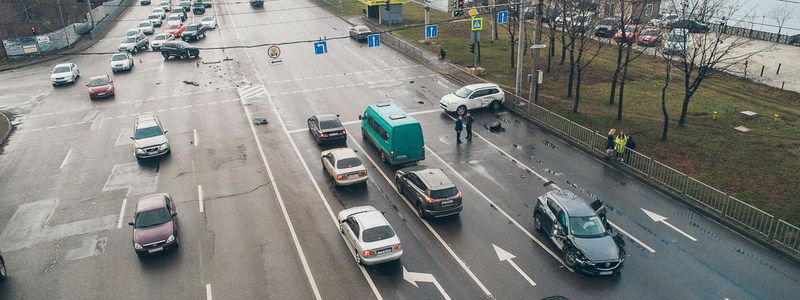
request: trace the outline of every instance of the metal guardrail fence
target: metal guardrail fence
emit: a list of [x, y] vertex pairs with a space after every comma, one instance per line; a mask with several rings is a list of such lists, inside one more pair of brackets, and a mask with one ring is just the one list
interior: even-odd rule
[[790, 44], [790, 42], [792, 37], [788, 35], [769, 32], [747, 28], [726, 25], [714, 24], [710, 24], [710, 32], [718, 31], [721, 27], [724, 33], [726, 34], [739, 36], [746, 37], [758, 40], [762, 40], [784, 44]]
[[[769, 243], [777, 244], [800, 254], [800, 228], [725, 193], [705, 183], [634, 150], [630, 150], [624, 160], [623, 165], [655, 184], [665, 187], [686, 199], [708, 209], [722, 218], [753, 232], [755, 236]], [[512, 100], [508, 108], [539, 121], [541, 125], [548, 127], [599, 155], [604, 155], [607, 137], [580, 125], [547, 109], [518, 96], [506, 91]], [[434, 63], [425, 57], [426, 51], [388, 34], [382, 34], [382, 42], [418, 61], [466, 84], [482, 83], [486, 81], [467, 72], [465, 68], [449, 63]], [[436, 58], [434, 54], [426, 53], [430, 56]]]

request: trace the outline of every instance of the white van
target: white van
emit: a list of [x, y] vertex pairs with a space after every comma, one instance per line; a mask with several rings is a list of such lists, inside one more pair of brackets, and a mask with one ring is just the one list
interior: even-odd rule
[[692, 39], [688, 29], [676, 28], [671, 31], [667, 36], [664, 42], [662, 50], [663, 53], [671, 55], [685, 55], [692, 50]]

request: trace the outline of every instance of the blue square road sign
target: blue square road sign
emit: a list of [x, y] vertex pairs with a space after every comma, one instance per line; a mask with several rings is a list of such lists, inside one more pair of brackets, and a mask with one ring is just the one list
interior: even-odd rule
[[328, 52], [327, 46], [327, 42], [325, 41], [319, 41], [314, 43], [314, 50], [316, 55], [319, 55], [324, 54]]
[[380, 46], [380, 34], [372, 34], [367, 36], [368, 47], [376, 47]]
[[427, 38], [434, 38], [438, 37], [438, 25], [434, 24], [430, 25], [426, 25], [425, 36]]
[[506, 10], [502, 10], [504, 11], [499, 11], [497, 17], [497, 23], [500, 24], [504, 24], [508, 23], [508, 11]]

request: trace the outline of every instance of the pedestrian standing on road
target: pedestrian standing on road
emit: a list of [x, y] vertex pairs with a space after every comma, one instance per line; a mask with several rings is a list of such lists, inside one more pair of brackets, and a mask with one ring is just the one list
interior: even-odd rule
[[472, 124], [474, 123], [474, 119], [470, 111], [467, 111], [464, 117], [464, 121], [466, 128], [466, 139], [471, 142], [472, 136]]
[[623, 154], [627, 144], [628, 139], [623, 130], [620, 130], [617, 135], [615, 139], [615, 150], [617, 158], [619, 158], [621, 162], [622, 160], [623, 162]]
[[439, 59], [441, 60], [445, 60], [446, 56], [446, 53], [444, 49], [442, 48], [440, 48], [439, 55]]
[[626, 162], [630, 160], [630, 156], [632, 151], [635, 150], [636, 146], [636, 144], [632, 136], [628, 134], [627, 139], [628, 139], [626, 144], [625, 155], [625, 160]]
[[605, 150], [605, 158], [607, 159], [611, 159], [614, 155], [615, 142], [617, 131], [616, 129], [612, 128], [609, 132], [607, 138], [607, 142]]
[[460, 138], [461, 136], [461, 132], [463, 128], [462, 116], [459, 115], [455, 122], [455, 128], [457, 140], [457, 144], [461, 144], [462, 142]]

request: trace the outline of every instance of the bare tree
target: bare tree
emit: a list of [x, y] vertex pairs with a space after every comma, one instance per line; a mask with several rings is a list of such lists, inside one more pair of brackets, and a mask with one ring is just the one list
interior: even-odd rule
[[666, 103], [667, 97], [667, 91], [671, 80], [671, 76], [672, 64], [667, 57], [665, 60], [665, 68], [666, 70], [664, 83], [661, 92], [661, 109], [663, 117], [662, 137], [661, 138], [664, 142], [668, 141], [669, 133], [669, 121], [670, 121]]
[[520, 38], [518, 32], [518, 23], [516, 23], [520, 21], [519, 15], [520, 13], [519, 4], [517, 4], [515, 9], [510, 9], [509, 11], [508, 22], [503, 26], [506, 30], [508, 34], [511, 49], [510, 62], [510, 68], [515, 69], [516, 67], [515, 62], [516, 52], [516, 45], [519, 41]]
[[555, 17], [557, 14], [557, 4], [555, 0], [551, 0], [543, 7], [543, 11], [545, 16], [546, 23], [548, 27], [549, 34], [548, 35], [549, 42], [548, 57], [546, 72], [549, 73], [551, 68], [552, 59], [555, 55], [556, 26]]
[[[727, 71], [765, 49], [743, 53], [736, 50], [750, 41], [745, 38], [727, 34], [722, 30], [716, 30], [713, 32], [692, 34], [690, 38], [683, 40], [682, 55], [676, 55], [669, 58], [674, 68], [681, 72], [683, 76], [683, 100], [680, 118], [678, 124], [681, 128], [686, 125], [689, 105], [695, 94], [705, 80], [714, 75]], [[702, 14], [706, 20], [720, 21], [720, 28], [724, 27], [734, 14], [738, 13], [742, 5], [732, 5], [722, 0], [671, 0], [672, 9], [678, 13], [680, 19], [690, 19]], [[737, 21], [738, 25], [745, 21]], [[739, 20], [748, 19], [746, 17]]]
[[589, 36], [592, 32], [593, 24], [593, 20], [592, 16], [597, 7], [588, 1], [573, 1], [569, 3], [575, 13], [574, 17], [565, 28], [568, 33], [570, 44], [569, 48], [570, 54], [570, 72], [568, 82], [567, 97], [572, 96], [573, 78], [574, 80], [575, 99], [572, 112], [577, 114], [581, 98], [581, 92], [583, 72], [594, 60], [597, 56], [604, 43], [597, 41]]
[[796, 10], [794, 6], [790, 6], [787, 2], [782, 4], [774, 7], [768, 12], [768, 17], [775, 21], [778, 25], [778, 34], [780, 35], [783, 27], [788, 20], [794, 18], [796, 13]]

